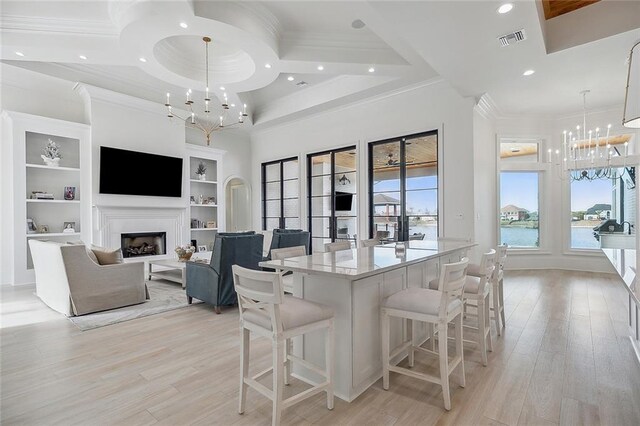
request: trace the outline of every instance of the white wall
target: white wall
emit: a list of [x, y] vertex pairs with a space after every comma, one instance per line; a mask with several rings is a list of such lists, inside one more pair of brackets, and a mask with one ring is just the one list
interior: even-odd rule
[[[444, 81], [433, 81], [392, 93], [379, 96], [282, 125], [252, 133], [252, 170], [259, 170], [262, 162], [299, 155], [301, 160], [301, 193], [303, 226], [307, 224], [306, 183], [306, 154], [333, 148], [358, 145], [358, 184], [360, 223], [359, 235], [368, 235], [367, 205], [367, 143], [392, 137], [422, 132], [435, 129], [439, 131], [441, 187], [443, 189], [440, 200], [441, 236], [468, 238], [473, 235], [474, 221], [473, 178], [473, 100], [463, 98]], [[260, 195], [254, 197], [253, 225], [260, 229]], [[260, 188], [260, 173], [253, 173], [253, 188]]]

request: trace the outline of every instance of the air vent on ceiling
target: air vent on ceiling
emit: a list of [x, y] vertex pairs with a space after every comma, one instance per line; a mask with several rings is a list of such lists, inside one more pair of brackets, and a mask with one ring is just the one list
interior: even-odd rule
[[524, 29], [500, 36], [498, 39], [502, 47], [505, 47], [522, 41], [526, 39], [525, 31]]
[[308, 85], [308, 83], [304, 81], [299, 81], [301, 82], [296, 83], [296, 86], [300, 87], [304, 87], [304, 86]]

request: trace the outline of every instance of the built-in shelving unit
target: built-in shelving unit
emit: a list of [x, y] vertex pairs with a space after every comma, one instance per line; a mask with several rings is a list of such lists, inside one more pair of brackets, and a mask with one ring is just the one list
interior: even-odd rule
[[[90, 203], [90, 167], [89, 126], [81, 124], [21, 113], [5, 111], [3, 115], [3, 123], [9, 131], [3, 134], [11, 145], [11, 158], [3, 159], [3, 166], [11, 170], [11, 194], [13, 210], [13, 222], [1, 224], [5, 229], [10, 226], [13, 230], [3, 235], [9, 235], [10, 241], [3, 241], [3, 247], [10, 247], [11, 259], [4, 259], [2, 266], [10, 268], [10, 281], [16, 284], [31, 283], [36, 281], [28, 241], [32, 239], [50, 240], [62, 242], [84, 240], [89, 241], [91, 212]], [[45, 164], [41, 156], [49, 139], [58, 145], [61, 156], [58, 167]], [[54, 198], [51, 199], [34, 199], [34, 192], [45, 192]], [[75, 232], [62, 232], [69, 222]]]
[[[208, 251], [212, 249], [217, 231], [224, 229], [221, 221], [224, 215], [222, 193], [222, 189], [218, 183], [221, 176], [223, 151], [195, 145], [187, 148], [187, 155], [185, 162], [188, 172], [186, 186], [189, 190], [189, 223], [191, 239], [195, 241], [197, 246], [206, 246]], [[200, 179], [195, 172], [201, 162], [206, 168], [205, 179]], [[211, 226], [206, 225], [213, 222]]]

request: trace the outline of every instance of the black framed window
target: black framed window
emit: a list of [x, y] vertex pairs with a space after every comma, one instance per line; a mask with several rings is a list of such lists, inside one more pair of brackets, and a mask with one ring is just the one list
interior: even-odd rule
[[356, 146], [349, 147], [310, 154], [307, 157], [308, 183], [308, 212], [309, 230], [311, 234], [311, 251], [324, 251], [324, 244], [341, 240], [350, 240], [354, 246], [357, 240], [357, 155]]
[[435, 240], [438, 236], [438, 131], [431, 131], [417, 134], [369, 143], [369, 222], [370, 236], [386, 241]]
[[301, 227], [300, 214], [299, 187], [299, 161], [297, 157], [284, 159], [263, 163], [261, 169], [262, 195], [262, 226], [264, 230], [272, 230], [276, 228], [291, 228], [296, 229]]

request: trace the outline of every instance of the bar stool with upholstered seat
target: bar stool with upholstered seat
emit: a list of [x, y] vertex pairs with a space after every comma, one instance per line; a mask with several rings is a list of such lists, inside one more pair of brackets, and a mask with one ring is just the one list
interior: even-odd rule
[[326, 252], [333, 252], [345, 250], [350, 250], [351, 248], [351, 242], [349, 241], [337, 241], [339, 242], [327, 243], [324, 246]]
[[[487, 350], [492, 351], [492, 343], [490, 330], [489, 313], [489, 299], [490, 287], [489, 283], [495, 266], [496, 251], [493, 249], [482, 255], [479, 271], [485, 271], [481, 278], [467, 275], [462, 298], [463, 298], [465, 315], [477, 316], [477, 327], [465, 325], [464, 327], [468, 329], [477, 330], [477, 341], [463, 340], [467, 343], [476, 343], [481, 351], [482, 362], [485, 367], [488, 363]], [[472, 314], [466, 312], [466, 306], [470, 300], [475, 303], [471, 306], [477, 307], [477, 314]], [[440, 280], [436, 279], [429, 282], [429, 288], [434, 289], [440, 289]], [[435, 333], [429, 332], [431, 337]]]
[[[283, 260], [287, 258], [302, 256], [306, 255], [306, 246], [296, 246], [294, 247], [290, 247], [278, 249], [271, 249], [271, 260]], [[282, 280], [283, 284], [283, 288], [285, 292], [289, 293], [293, 293], [293, 274], [289, 272], [288, 274], [283, 274]]]
[[[331, 307], [319, 304], [284, 294], [282, 286], [282, 275], [277, 272], [265, 272], [252, 270], [233, 265], [233, 275], [240, 313], [241, 340], [240, 345], [241, 353], [239, 413], [243, 414], [245, 405], [247, 388], [249, 386], [273, 401], [272, 424], [279, 425], [283, 409], [323, 391], [327, 393], [327, 408], [333, 409], [334, 400], [333, 387], [334, 365], [334, 313]], [[325, 329], [325, 368], [322, 369], [302, 359], [290, 354], [288, 341], [294, 337], [321, 329]], [[251, 332], [272, 339], [273, 366], [251, 377], [248, 376]], [[283, 400], [283, 387], [289, 381], [291, 370], [291, 362], [295, 362], [323, 377], [324, 381], [302, 392]], [[266, 375], [273, 371], [273, 387], [271, 390], [257, 381]]]
[[[504, 291], [503, 287], [504, 269], [505, 261], [506, 263], [508, 245], [502, 244], [496, 248], [497, 255], [494, 272], [491, 278], [491, 298], [493, 305], [490, 310], [494, 311], [494, 318], [498, 336], [501, 335], [501, 328], [500, 319], [502, 322], [502, 327], [506, 327], [504, 308]], [[467, 270], [467, 274], [471, 276], [480, 277], [482, 276], [481, 265], [470, 263]]]
[[365, 247], [373, 247], [380, 244], [380, 240], [379, 240], [376, 238], [371, 238], [373, 239], [360, 240], [360, 247], [364, 248]]
[[[440, 290], [436, 290], [421, 288], [408, 288], [392, 295], [384, 300], [381, 309], [381, 327], [383, 378], [383, 386], [384, 390], [389, 390], [389, 372], [391, 371], [441, 385], [444, 399], [444, 406], [447, 411], [451, 408], [449, 384], [449, 377], [455, 369], [459, 367], [459, 380], [460, 386], [465, 387], [462, 323], [462, 293], [465, 282], [468, 259], [464, 257], [462, 261], [444, 265], [440, 276], [439, 285]], [[408, 348], [408, 356], [409, 368], [414, 366], [414, 351], [421, 351], [439, 357], [440, 377], [413, 371], [409, 369], [391, 364], [391, 360]], [[419, 321], [437, 325], [439, 336], [437, 352], [414, 345], [415, 338], [414, 333], [413, 321]], [[402, 318], [407, 320], [408, 340], [390, 353], [390, 317]], [[448, 357], [448, 325], [453, 321], [455, 329], [455, 357], [450, 361]]]

